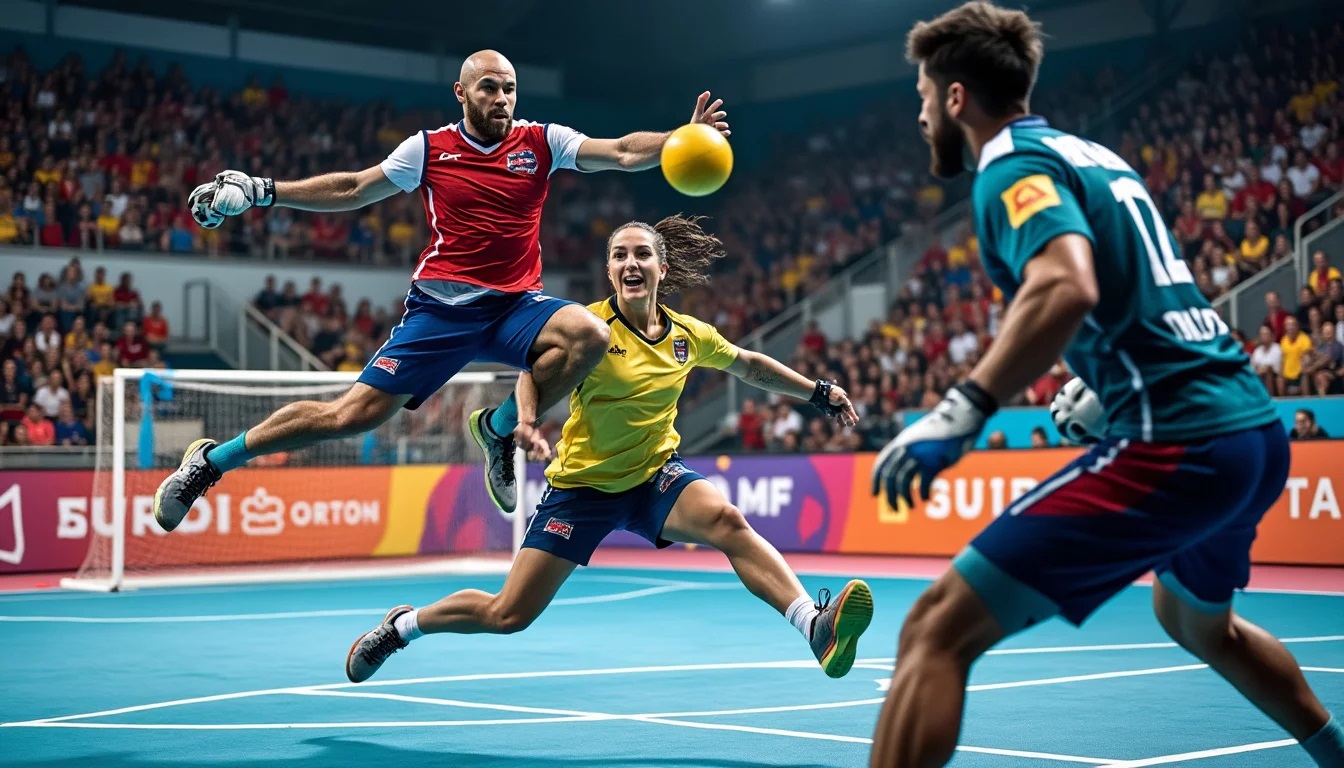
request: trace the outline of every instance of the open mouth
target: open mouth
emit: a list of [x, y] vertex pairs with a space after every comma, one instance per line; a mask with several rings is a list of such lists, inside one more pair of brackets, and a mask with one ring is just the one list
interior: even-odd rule
[[622, 279], [622, 284], [627, 287], [637, 287], [645, 285], [645, 281], [642, 275], [635, 274], [633, 275], [625, 275]]

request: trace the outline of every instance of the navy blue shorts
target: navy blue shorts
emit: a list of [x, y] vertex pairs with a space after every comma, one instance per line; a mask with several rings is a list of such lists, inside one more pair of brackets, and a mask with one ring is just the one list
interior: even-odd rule
[[559, 488], [547, 485], [521, 546], [542, 550], [580, 565], [587, 565], [592, 555], [606, 536], [616, 530], [627, 530], [640, 536], [661, 549], [672, 544], [660, 536], [663, 526], [675, 503], [687, 485], [703, 476], [687, 467], [675, 452], [650, 481], [620, 493], [608, 493], [592, 488]]
[[562, 307], [573, 302], [552, 297], [536, 291], [523, 293], [486, 296], [464, 305], [450, 305], [437, 301], [412, 285], [405, 302], [406, 312], [387, 340], [366, 365], [358, 380], [388, 394], [412, 396], [405, 408], [415, 409], [471, 361], [483, 361], [501, 363], [522, 370], [529, 370], [529, 354], [536, 339], [551, 316]]
[[1249, 581], [1251, 546], [1260, 520], [1284, 490], [1290, 463], [1289, 443], [1282, 425], [1277, 420], [1270, 425], [1188, 444], [1156, 444], [1107, 439], [1016, 501], [977, 536], [953, 563], [982, 598], [1007, 632], [1015, 632], [1056, 614], [1079, 625], [1097, 608], [1144, 573], [1153, 569], [1163, 584], [1196, 609], [1216, 613], [1229, 607], [1234, 592]]

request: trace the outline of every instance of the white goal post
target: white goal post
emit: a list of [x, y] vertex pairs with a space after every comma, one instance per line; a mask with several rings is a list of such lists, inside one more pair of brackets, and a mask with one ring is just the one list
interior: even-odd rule
[[460, 372], [415, 411], [402, 409], [385, 424], [362, 436], [320, 443], [299, 451], [262, 457], [227, 475], [198, 502], [176, 531], [166, 534], [152, 519], [153, 494], [159, 482], [176, 468], [187, 445], [203, 436], [225, 441], [252, 427], [278, 408], [299, 400], [333, 401], [358, 380], [359, 372], [119, 369], [99, 381], [96, 408], [96, 467], [88, 512], [88, 554], [76, 575], [61, 582], [68, 589], [114, 591], [141, 587], [413, 575], [434, 572], [504, 572], [521, 544], [535, 499], [527, 484], [525, 456], [520, 449], [514, 455], [519, 511], [509, 516], [495, 508], [485, 489], [481, 453], [467, 431], [467, 416], [477, 408], [499, 404], [514, 388], [516, 372]]

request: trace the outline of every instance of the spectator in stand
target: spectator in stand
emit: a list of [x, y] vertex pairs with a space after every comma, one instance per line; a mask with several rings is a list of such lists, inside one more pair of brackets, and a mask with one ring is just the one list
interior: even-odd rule
[[99, 344], [98, 353], [98, 360], [89, 367], [95, 377], [95, 381], [106, 376], [110, 376], [119, 365], [116, 349], [110, 341], [103, 341]]
[[114, 325], [122, 325], [127, 322], [134, 322], [138, 323], [143, 313], [143, 306], [140, 294], [133, 286], [133, 280], [130, 272], [123, 272], [120, 277], [119, 282], [113, 293], [114, 305]]
[[63, 348], [63, 338], [58, 327], [56, 315], [52, 314], [45, 314], [41, 319], [38, 329], [34, 336], [36, 349], [39, 354], [45, 354], [49, 350], [54, 349], [58, 350]]
[[1227, 216], [1229, 211], [1229, 204], [1226, 193], [1217, 183], [1215, 176], [1211, 173], [1206, 173], [1203, 182], [1203, 188], [1195, 201], [1195, 207], [1200, 217], [1207, 223], [1224, 220]]
[[1270, 241], [1261, 231], [1259, 225], [1253, 221], [1248, 221], [1245, 226], [1243, 239], [1238, 247], [1238, 265], [1243, 275], [1258, 272], [1268, 263], [1268, 256], [1270, 252]]
[[1304, 206], [1313, 205], [1320, 190], [1321, 173], [1317, 167], [1309, 162], [1306, 151], [1300, 149], [1295, 153], [1293, 166], [1287, 169], [1285, 173], [1285, 179], [1291, 184], [1291, 191], [1294, 197], [1302, 201]]
[[1340, 390], [1341, 377], [1344, 373], [1344, 344], [1340, 343], [1336, 337], [1334, 324], [1328, 320], [1321, 323], [1315, 342], [1315, 346], [1303, 366], [1304, 395], [1309, 382], [1311, 391], [1318, 396], [1338, 394]]
[[1273, 396], [1279, 392], [1278, 381], [1282, 374], [1283, 362], [1283, 348], [1275, 339], [1273, 329], [1268, 325], [1262, 325], [1258, 332], [1258, 342], [1251, 354], [1251, 364], [1255, 372], [1268, 392]]
[[85, 288], [80, 279], [78, 266], [68, 265], [63, 272], [61, 281], [57, 287], [57, 310], [60, 329], [67, 329], [71, 327], [75, 318], [84, 315], [86, 310]]
[[775, 407], [774, 419], [770, 423], [768, 441], [770, 449], [776, 451], [797, 452], [803, 428], [803, 422], [800, 414], [785, 402], [779, 402]]
[[817, 321], [811, 321], [807, 324], [806, 329], [801, 341], [802, 348], [809, 353], [815, 356], [820, 356], [826, 351], [828, 344], [826, 336], [820, 330]]
[[1045, 448], [1050, 447], [1049, 438], [1046, 431], [1041, 427], [1037, 426], [1032, 428], [1030, 435], [1030, 444], [1032, 448]]
[[267, 276], [263, 287], [257, 294], [253, 301], [254, 307], [264, 314], [273, 322], [277, 322], [282, 304], [281, 294], [276, 289], [276, 278], [273, 274]]
[[135, 322], [128, 320], [123, 324], [121, 335], [117, 343], [117, 360], [119, 365], [127, 367], [143, 367], [149, 356], [150, 349]]
[[1291, 440], [1300, 441], [1328, 439], [1329, 435], [1318, 425], [1314, 412], [1310, 409], [1299, 409], [1295, 412], [1294, 421], [1294, 426], [1289, 434]]
[[1278, 291], [1268, 291], [1265, 295], [1265, 301], [1267, 308], [1267, 314], [1263, 324], [1268, 325], [1274, 333], [1276, 339], [1281, 339], [1284, 334], [1287, 319], [1292, 315], [1282, 307]]
[[141, 323], [144, 339], [151, 349], [161, 354], [165, 349], [169, 338], [169, 325], [162, 313], [163, 309], [161, 301], [154, 301], [151, 305], [150, 314], [145, 317]]
[[1072, 377], [1063, 361], [1059, 360], [1053, 365], [1049, 371], [1030, 386], [1026, 392], [1025, 397], [1028, 404], [1035, 406], [1048, 406], [1053, 400], [1055, 396]]
[[59, 412], [61, 405], [70, 403], [70, 395], [64, 384], [63, 372], [59, 367], [50, 371], [44, 386], [36, 390], [32, 399], [33, 404], [39, 407], [48, 418], [55, 418]]
[[54, 424], [36, 403], [29, 405], [20, 425], [26, 432], [29, 445], [41, 447], [51, 446], [55, 444], [55, 435]]
[[1000, 450], [1009, 448], [1006, 435], [1002, 430], [995, 430], [990, 433], [986, 440], [986, 445], [989, 450]]
[[1329, 263], [1326, 253], [1322, 250], [1315, 250], [1312, 255], [1312, 269], [1308, 278], [1308, 286], [1311, 292], [1318, 296], [1325, 296], [1331, 281], [1344, 279], [1340, 271]]
[[1278, 385], [1278, 395], [1283, 396], [1304, 394], [1301, 380], [1304, 358], [1314, 348], [1309, 335], [1301, 331], [1297, 318], [1290, 316], [1284, 322], [1284, 334], [1280, 341], [1282, 352], [1282, 372]]
[[33, 394], [31, 387], [20, 376], [18, 361], [13, 358], [6, 358], [0, 365], [0, 419], [9, 424], [18, 423], [23, 417]]
[[740, 446], [743, 451], [765, 451], [766, 445], [764, 434], [765, 420], [762, 414], [758, 412], [756, 400], [748, 398], [742, 403], [742, 409], [737, 419], [737, 432], [740, 438]]
[[100, 266], [95, 269], [93, 282], [87, 287], [86, 293], [87, 301], [86, 305], [89, 316], [90, 322], [109, 322], [115, 308], [114, 287], [106, 281], [106, 269]]
[[86, 427], [76, 416], [71, 403], [67, 401], [60, 406], [54, 428], [54, 444], [64, 446], [84, 446], [89, 444], [89, 433]]

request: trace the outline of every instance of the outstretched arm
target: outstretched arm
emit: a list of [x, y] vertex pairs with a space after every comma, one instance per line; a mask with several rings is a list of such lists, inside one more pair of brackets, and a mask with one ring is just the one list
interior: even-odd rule
[[823, 387], [769, 356], [755, 351], [739, 349], [736, 358], [725, 370], [743, 381], [765, 390], [794, 397], [801, 400], [812, 402], [820, 407], [816, 400], [822, 390], [826, 390], [827, 402], [832, 408], [823, 410], [834, 410], [839, 421], [847, 425], [856, 423], [858, 418], [844, 389], [834, 385]]
[[[635, 132], [617, 139], [587, 139], [580, 145], [576, 159], [577, 169], [585, 172], [607, 170], [642, 171], [659, 165], [662, 147], [671, 132]], [[717, 99], [710, 103], [710, 94], [707, 90], [698, 97], [690, 123], [706, 123], [716, 128], [725, 136], [729, 136], [731, 132], [725, 119], [728, 113], [720, 109], [723, 100]]]
[[391, 196], [402, 190], [389, 180], [380, 166], [373, 166], [362, 171], [330, 173], [298, 181], [275, 181], [275, 205], [309, 211], [342, 211], [358, 209]]

